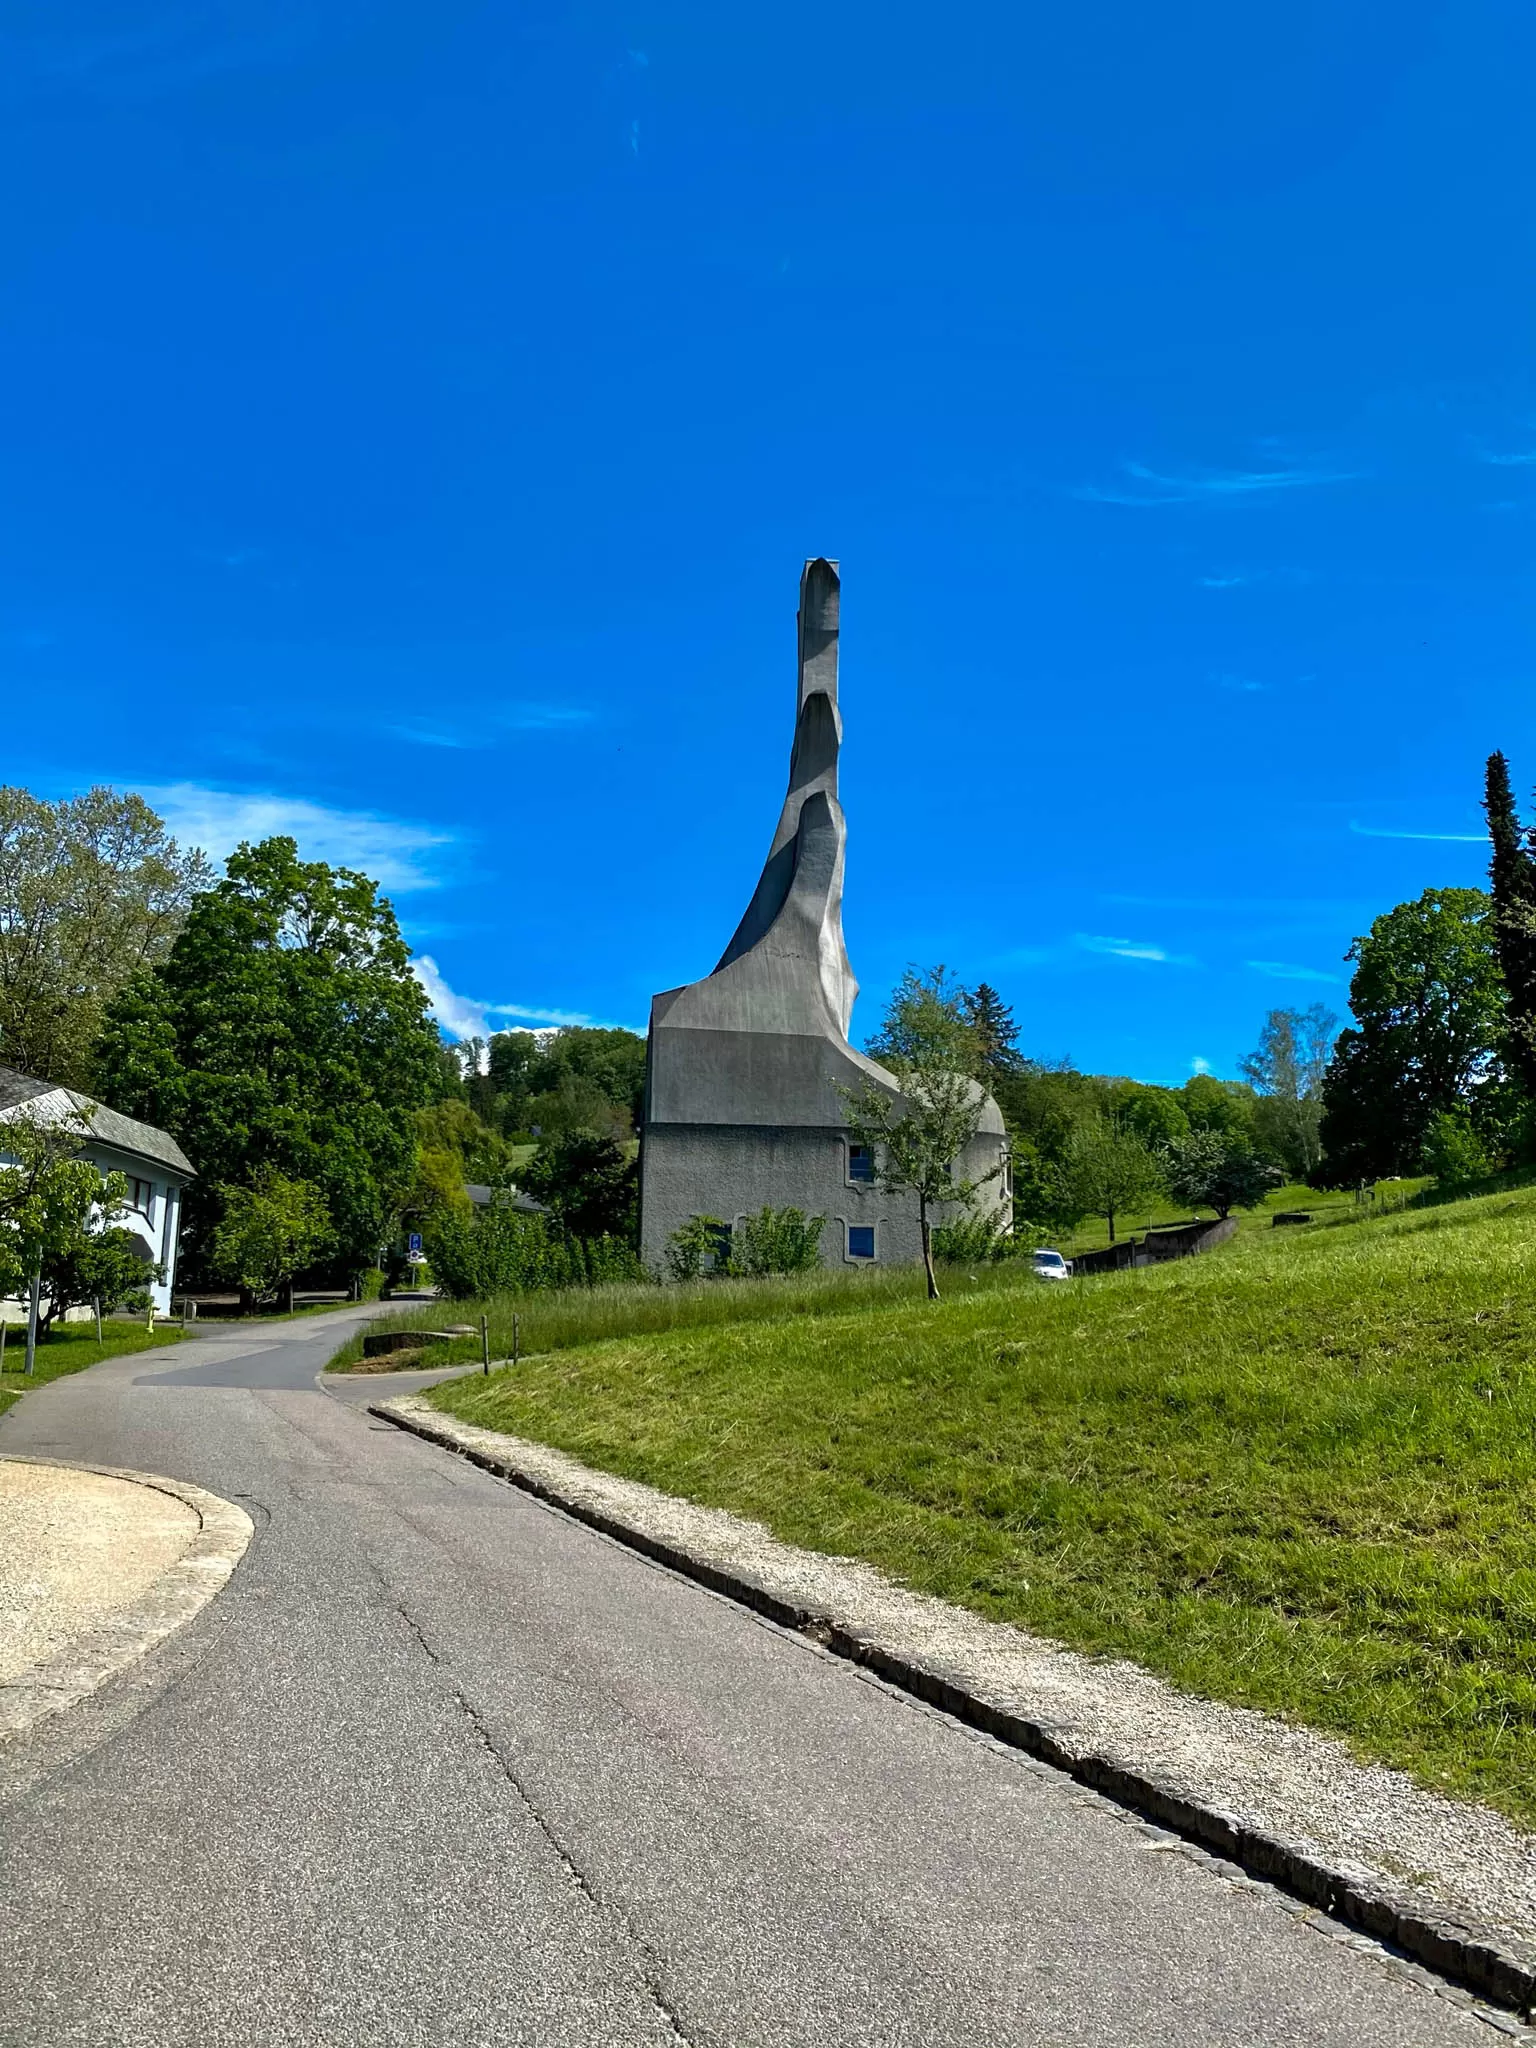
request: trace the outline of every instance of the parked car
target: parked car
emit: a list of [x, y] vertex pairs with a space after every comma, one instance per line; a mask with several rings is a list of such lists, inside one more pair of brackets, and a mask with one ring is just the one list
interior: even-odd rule
[[1072, 1264], [1056, 1251], [1038, 1248], [1032, 1255], [1033, 1276], [1042, 1281], [1063, 1281], [1071, 1277]]

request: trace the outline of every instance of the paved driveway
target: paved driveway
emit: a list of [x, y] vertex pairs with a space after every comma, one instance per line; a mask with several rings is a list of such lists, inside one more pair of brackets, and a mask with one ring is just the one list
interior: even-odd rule
[[384, 2048], [384, 2044], [733, 2044], [964, 2044], [1223, 2044], [1475, 2044], [1497, 2038], [1479, 2017], [1377, 1952], [1321, 1931], [1264, 1888], [1233, 1884], [1195, 1852], [1167, 1844], [1089, 1793], [869, 1681], [845, 1664], [634, 1556], [448, 1455], [370, 1419], [362, 1404], [399, 1379], [315, 1380], [357, 1310], [249, 1331], [224, 1330], [168, 1352], [114, 1362], [28, 1395], [0, 1425], [0, 1448], [163, 1472], [240, 1501], [259, 1525], [248, 1556], [219, 1600], [132, 1674], [0, 1756], [0, 2043], [128, 2048]]

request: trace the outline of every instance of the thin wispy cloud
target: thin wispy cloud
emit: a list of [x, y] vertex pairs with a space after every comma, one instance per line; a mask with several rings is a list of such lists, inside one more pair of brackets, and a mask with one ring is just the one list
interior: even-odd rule
[[563, 1026], [590, 1026], [598, 1022], [588, 1013], [471, 998], [452, 990], [432, 956], [423, 953], [412, 960], [412, 970], [427, 996], [433, 1016], [443, 1030], [456, 1041], [489, 1035], [499, 1029], [546, 1029]]
[[1265, 691], [1266, 685], [1254, 679], [1228, 673], [1217, 673], [1210, 679], [1218, 686], [1228, 691], [1241, 694], [1261, 693]]
[[1203, 1056], [1197, 1055], [1190, 1060], [1190, 1072], [1195, 1075], [1210, 1074], [1213, 1070], [1211, 1062]]
[[1245, 963], [1249, 969], [1272, 979], [1297, 982], [1318, 983], [1336, 985], [1341, 981], [1341, 976], [1293, 963], [1272, 961], [1250, 960]]
[[439, 727], [431, 727], [415, 724], [406, 724], [387, 727], [391, 735], [413, 745], [456, 750], [471, 750], [486, 743], [483, 739]]
[[1122, 959], [1163, 964], [1188, 965], [1192, 963], [1189, 957], [1172, 953], [1160, 946], [1147, 942], [1111, 936], [1078, 934], [1075, 943], [1086, 951], [1100, 955]]
[[1482, 446], [1478, 451], [1479, 459], [1488, 464], [1500, 467], [1519, 467], [1536, 466], [1536, 448], [1521, 450], [1497, 451]]
[[523, 703], [508, 707], [499, 714], [497, 721], [505, 729], [519, 731], [552, 731], [577, 728], [592, 723], [595, 715], [590, 708], [536, 703]]
[[324, 861], [365, 872], [390, 895], [433, 888], [440, 884], [433, 856], [455, 842], [453, 834], [367, 812], [347, 811], [280, 794], [228, 791], [188, 782], [142, 788], [142, 793], [181, 843], [195, 845], [222, 861], [240, 844], [279, 835], [295, 838], [303, 859]]
[[1212, 589], [1226, 589], [1247, 585], [1253, 579], [1246, 574], [1234, 573], [1223, 575], [1204, 575], [1198, 579], [1201, 587]]
[[1350, 833], [1360, 836], [1391, 839], [1476, 844], [1486, 843], [1487, 832], [1462, 833], [1424, 831], [1366, 826], [1351, 819], [1349, 827]]
[[1121, 466], [1128, 483], [1104, 485], [1088, 484], [1076, 487], [1072, 494], [1079, 499], [1138, 507], [1220, 502], [1353, 480], [1360, 472], [1323, 468], [1284, 468], [1191, 472], [1180, 475], [1160, 472], [1138, 462], [1126, 461]]

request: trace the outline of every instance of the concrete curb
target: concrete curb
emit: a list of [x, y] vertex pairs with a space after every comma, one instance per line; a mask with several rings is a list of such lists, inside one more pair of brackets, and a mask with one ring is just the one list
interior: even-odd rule
[[1536, 1954], [1520, 1953], [1503, 1933], [1466, 1915], [1385, 1889], [1373, 1871], [1328, 1861], [1311, 1848], [1247, 1826], [1239, 1817], [1127, 1758], [1072, 1748], [1059, 1728], [990, 1701], [956, 1673], [881, 1644], [873, 1633], [786, 1599], [759, 1578], [688, 1550], [574, 1496], [516, 1462], [516, 1439], [506, 1438], [506, 1456], [484, 1449], [487, 1433], [438, 1414], [430, 1420], [406, 1407], [407, 1397], [370, 1404], [368, 1413], [459, 1455], [616, 1541], [872, 1672], [886, 1682], [1035, 1758], [1338, 1920], [1401, 1951], [1488, 2001], [1529, 2020], [1536, 2012]]
[[179, 1499], [198, 1515], [201, 1527], [186, 1552], [140, 1598], [84, 1634], [58, 1656], [0, 1686], [0, 1741], [20, 1736], [45, 1718], [77, 1704], [192, 1618], [222, 1589], [245, 1553], [255, 1526], [243, 1509], [196, 1486], [142, 1472], [6, 1452], [6, 1462], [86, 1472], [135, 1484]]

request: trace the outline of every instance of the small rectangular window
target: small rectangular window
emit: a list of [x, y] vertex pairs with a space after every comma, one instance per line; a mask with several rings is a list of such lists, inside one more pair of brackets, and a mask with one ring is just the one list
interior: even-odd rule
[[706, 1269], [718, 1272], [728, 1271], [731, 1256], [733, 1232], [731, 1224], [723, 1223], [711, 1229], [712, 1248]]
[[850, 1143], [848, 1150], [848, 1174], [850, 1181], [869, 1183], [874, 1181], [874, 1159], [871, 1147], [858, 1143]]
[[873, 1226], [849, 1226], [847, 1233], [848, 1258], [858, 1260], [873, 1260], [875, 1256], [875, 1231]]
[[129, 1206], [147, 1218], [152, 1218], [153, 1187], [150, 1182], [135, 1177], [130, 1179], [128, 1184]]

